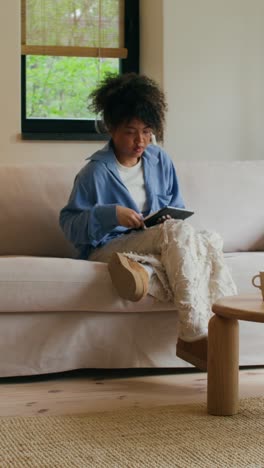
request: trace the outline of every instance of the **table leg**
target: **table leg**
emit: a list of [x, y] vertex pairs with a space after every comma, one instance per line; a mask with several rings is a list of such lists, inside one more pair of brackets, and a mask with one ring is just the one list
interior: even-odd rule
[[207, 409], [209, 414], [222, 416], [233, 415], [238, 412], [238, 389], [239, 367], [239, 327], [238, 320], [225, 318], [215, 315], [210, 320], [208, 334], [208, 377], [207, 400]]

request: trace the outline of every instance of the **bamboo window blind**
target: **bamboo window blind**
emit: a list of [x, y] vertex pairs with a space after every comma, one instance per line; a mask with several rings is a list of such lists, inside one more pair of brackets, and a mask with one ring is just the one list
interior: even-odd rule
[[127, 57], [127, 50], [124, 46], [124, 0], [21, 0], [21, 55], [40, 55], [86, 57], [115, 58], [123, 59]]

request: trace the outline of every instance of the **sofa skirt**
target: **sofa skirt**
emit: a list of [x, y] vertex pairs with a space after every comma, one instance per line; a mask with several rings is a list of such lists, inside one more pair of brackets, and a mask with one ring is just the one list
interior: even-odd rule
[[[169, 311], [163, 312], [126, 314], [114, 313], [53, 312], [43, 313], [1, 313], [0, 351], [1, 355], [0, 366], [0, 377], [25, 376], [59, 372], [85, 368], [101, 369], [124, 368], [184, 368], [193, 366], [176, 357], [177, 325], [177, 313]], [[257, 323], [242, 322], [240, 326], [240, 365], [264, 365], [263, 335], [264, 327]]]

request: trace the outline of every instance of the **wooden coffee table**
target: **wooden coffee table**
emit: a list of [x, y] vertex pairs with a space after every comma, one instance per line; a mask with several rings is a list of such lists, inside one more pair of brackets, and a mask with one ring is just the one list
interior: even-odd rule
[[215, 314], [209, 321], [208, 338], [208, 377], [207, 408], [209, 414], [222, 416], [233, 415], [237, 413], [239, 408], [238, 388], [239, 374], [239, 327], [238, 320], [242, 320], [256, 322], [264, 322], [264, 304], [261, 295], [238, 296], [226, 297], [218, 301], [213, 305], [212, 309]]

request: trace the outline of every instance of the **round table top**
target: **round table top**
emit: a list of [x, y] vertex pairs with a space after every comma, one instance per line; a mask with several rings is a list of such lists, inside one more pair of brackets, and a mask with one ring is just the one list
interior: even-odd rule
[[230, 296], [224, 297], [213, 304], [212, 309], [215, 314], [226, 318], [243, 320], [247, 321], [258, 322], [264, 322], [264, 302], [261, 294], [257, 295], [255, 294], [253, 295], [242, 295]]

